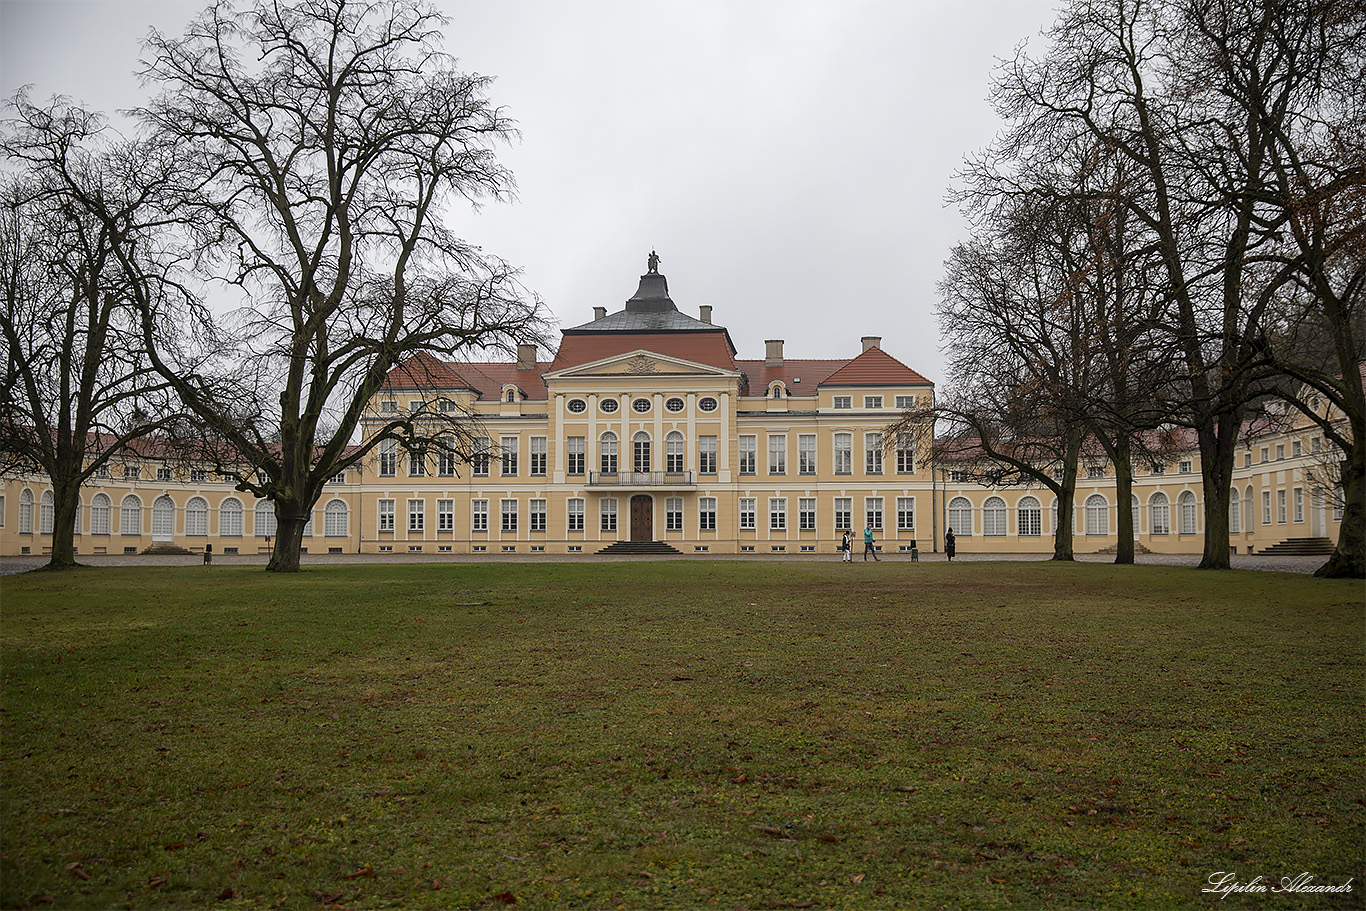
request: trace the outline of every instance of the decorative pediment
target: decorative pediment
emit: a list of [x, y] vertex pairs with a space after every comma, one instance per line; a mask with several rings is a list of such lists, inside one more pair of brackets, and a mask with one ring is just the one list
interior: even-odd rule
[[738, 379], [740, 373], [642, 349], [639, 349], [558, 371], [543, 374], [546, 381], [595, 377], [614, 377], [647, 375], [662, 376], [703, 376]]

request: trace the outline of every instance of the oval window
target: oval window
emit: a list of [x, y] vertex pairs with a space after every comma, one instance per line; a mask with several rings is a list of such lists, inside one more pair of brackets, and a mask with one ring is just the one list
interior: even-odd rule
[[568, 410], [573, 413], [581, 413], [585, 411], [587, 407], [586, 402], [582, 399], [573, 399], [568, 402]]
[[617, 400], [613, 398], [605, 398], [600, 403], [600, 410], [605, 413], [613, 413], [618, 410], [619, 404]]
[[651, 401], [647, 398], [635, 398], [632, 402], [632, 409], [638, 413], [647, 413], [651, 408]]
[[684, 400], [678, 397], [668, 398], [665, 404], [666, 409], [670, 412], [676, 413], [682, 411], [685, 406]]
[[714, 411], [718, 406], [717, 400], [707, 396], [699, 401], [698, 406], [701, 411], [708, 412]]

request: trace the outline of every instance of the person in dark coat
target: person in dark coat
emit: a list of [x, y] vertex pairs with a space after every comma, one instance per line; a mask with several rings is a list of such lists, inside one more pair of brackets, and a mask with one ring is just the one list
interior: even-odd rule
[[944, 541], [945, 547], [945, 551], [949, 561], [951, 562], [956, 552], [956, 539], [952, 527], [946, 530]]

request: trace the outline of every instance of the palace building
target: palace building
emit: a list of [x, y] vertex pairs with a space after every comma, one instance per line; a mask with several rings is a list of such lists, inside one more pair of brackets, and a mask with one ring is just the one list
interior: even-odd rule
[[[769, 340], [762, 359], [741, 359], [729, 334], [704, 304], [695, 318], [679, 310], [653, 257], [623, 309], [594, 308], [593, 320], [563, 330], [558, 350], [546, 361], [529, 345], [520, 347], [515, 363], [447, 362], [422, 354], [392, 371], [362, 421], [363, 434], [398, 412], [418, 413], [453, 401], [475, 418], [470, 459], [406, 452], [392, 441], [328, 484], [305, 531], [304, 548], [312, 554], [593, 554], [613, 546], [689, 554], [832, 554], [843, 531], [872, 526], [883, 554], [940, 550], [945, 526], [954, 528], [960, 553], [1051, 553], [1057, 508], [1047, 488], [994, 489], [971, 483], [907, 436], [885, 440], [886, 428], [908, 408], [933, 405], [935, 385], [866, 336], [854, 358], [787, 359], [780, 340]], [[230, 554], [266, 553], [275, 530], [273, 509], [211, 473], [178, 467], [144, 443], [84, 489], [77, 529], [77, 555], [139, 553], [160, 544]], [[1291, 538], [1334, 539], [1341, 512], [1324, 493], [1325, 450], [1317, 429], [1285, 419], [1256, 429], [1239, 459], [1230, 518], [1236, 552], [1254, 552]], [[1200, 471], [1194, 447], [1178, 447], [1167, 461], [1140, 470], [1134, 484], [1135, 535], [1143, 547], [1154, 552], [1199, 553], [1203, 549]], [[44, 477], [6, 478], [0, 498], [0, 555], [40, 555], [51, 551], [52, 493]], [[1077, 489], [1076, 553], [1096, 552], [1115, 546], [1114, 472], [1101, 461], [1082, 466]]]

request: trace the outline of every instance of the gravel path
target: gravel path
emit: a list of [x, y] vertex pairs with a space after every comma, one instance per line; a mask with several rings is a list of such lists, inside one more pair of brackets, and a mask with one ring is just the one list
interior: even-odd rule
[[[655, 556], [541, 555], [455, 555], [354, 554], [350, 555], [303, 555], [303, 566], [360, 563], [436, 563], [533, 562], [542, 563], [594, 561], [598, 562], [658, 560]], [[1312, 574], [1326, 561], [1327, 557], [1279, 557], [1252, 555], [1234, 555], [1231, 562], [1234, 569]], [[200, 564], [201, 557], [194, 555], [166, 556], [111, 555], [107, 556], [78, 556], [79, 562], [93, 567], [114, 566], [187, 566]], [[668, 559], [734, 560], [779, 562], [818, 560], [836, 563], [840, 555], [748, 555], [728, 555], [682, 556]], [[1136, 557], [1138, 564], [1185, 566], [1196, 567], [1201, 559], [1199, 554], [1165, 555], [1149, 554]], [[0, 557], [0, 575], [18, 574], [43, 566], [47, 561], [45, 557]], [[1042, 561], [1046, 558], [1036, 554], [960, 554], [954, 562], [1025, 561]], [[268, 559], [263, 555], [214, 555], [214, 565], [264, 565]], [[1076, 556], [1080, 562], [1113, 562], [1112, 555], [1086, 554]], [[884, 562], [909, 562], [909, 557], [900, 553], [883, 555]], [[921, 553], [921, 562], [943, 562], [946, 558], [941, 554]]]

